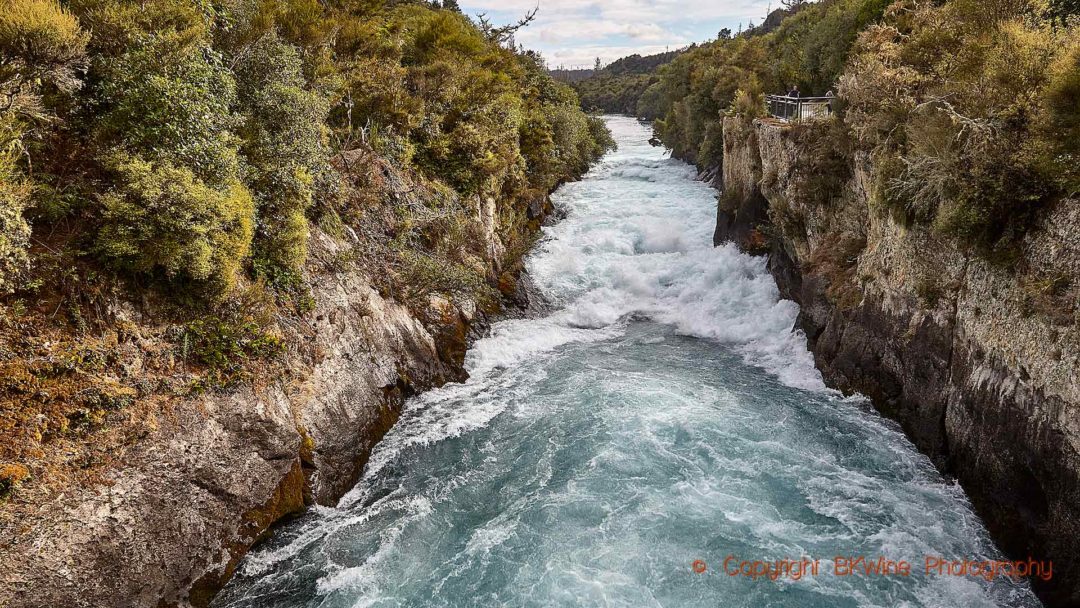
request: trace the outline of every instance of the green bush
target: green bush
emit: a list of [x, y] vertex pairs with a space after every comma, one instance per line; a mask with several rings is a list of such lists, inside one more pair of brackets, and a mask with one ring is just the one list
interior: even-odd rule
[[307, 212], [313, 203], [315, 175], [328, 171], [327, 150], [324, 140], [324, 126], [329, 109], [325, 96], [309, 88], [303, 75], [301, 57], [297, 48], [284, 42], [271, 32], [243, 51], [235, 67], [239, 105], [245, 120], [239, 132], [243, 140], [242, 153], [249, 167], [248, 182], [257, 201], [258, 219], [253, 253], [260, 266], [278, 268], [282, 273], [298, 275], [306, 258], [308, 234]]
[[527, 165], [530, 182], [545, 187], [551, 187], [550, 176], [558, 174], [555, 142], [552, 121], [541, 108], [534, 108], [529, 111], [519, 127], [519, 145]]
[[0, 93], [4, 100], [0, 115], [0, 294], [5, 294], [17, 287], [17, 276], [28, 267], [29, 259], [27, 251], [31, 227], [24, 216], [36, 185], [20, 165], [30, 155], [34, 140], [40, 138], [38, 131], [54, 118], [44, 106], [42, 95], [46, 92], [74, 92], [79, 83], [73, 70], [82, 63], [87, 39], [76, 18], [52, 0], [8, 0], [0, 13]]
[[117, 148], [148, 158], [187, 167], [199, 178], [214, 186], [226, 185], [239, 177], [239, 166], [236, 137], [231, 132], [240, 124], [231, 109], [236, 102], [235, 81], [218, 53], [201, 43], [188, 41], [181, 33], [152, 33], [145, 42], [115, 58], [101, 61], [93, 108], [95, 112], [95, 136], [109, 148]]
[[1037, 119], [1036, 128], [1037, 138], [1031, 143], [1036, 151], [1036, 161], [1046, 178], [1057, 183], [1063, 192], [1072, 196], [1080, 195], [1080, 41], [1073, 40], [1071, 47], [1062, 52], [1057, 62], [1051, 66], [1047, 84], [1042, 93], [1041, 112]]
[[[82, 58], [88, 37], [81, 29], [77, 19], [53, 0], [8, 0], [0, 13], [0, 48], [8, 59], [17, 58], [22, 64], [22, 68], [40, 73], [69, 66]], [[3, 69], [11, 69], [6, 64]]]
[[104, 224], [98, 236], [98, 247], [105, 257], [132, 271], [146, 273], [160, 271], [169, 279], [193, 283], [213, 297], [228, 293], [233, 285], [242, 262], [248, 254], [253, 234], [254, 203], [250, 194], [241, 182], [235, 181], [221, 188], [214, 188], [199, 180], [190, 169], [173, 165], [166, 161], [151, 162], [134, 157], [120, 155], [111, 162], [115, 186], [99, 198]]
[[424, 304], [427, 297], [432, 294], [440, 294], [456, 298], [472, 299], [484, 303], [492, 301], [495, 297], [494, 289], [489, 285], [483, 272], [445, 256], [416, 251], [410, 248], [401, 250], [400, 280], [407, 289], [403, 296], [407, 302]]
[[0, 294], [6, 294], [14, 289], [18, 275], [28, 262], [27, 247], [31, 229], [23, 216], [23, 211], [29, 195], [29, 186], [16, 172], [15, 164], [16, 156], [10, 153], [0, 154]]
[[206, 379], [196, 387], [216, 389], [229, 389], [250, 378], [250, 363], [255, 360], [270, 360], [284, 354], [285, 346], [281, 338], [267, 330], [251, 317], [237, 318], [226, 318], [210, 316], [189, 323], [184, 327], [180, 342], [180, 356], [182, 360], [195, 362], [205, 367], [207, 374]]

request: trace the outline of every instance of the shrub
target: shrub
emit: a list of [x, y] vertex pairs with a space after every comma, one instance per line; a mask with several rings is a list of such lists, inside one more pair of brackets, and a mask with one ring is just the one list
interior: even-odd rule
[[765, 109], [764, 96], [760, 90], [756, 91], [748, 90], [740, 88], [736, 93], [732, 106], [732, 111], [737, 115], [742, 117], [747, 120], [751, 120], [765, 115]]
[[13, 290], [16, 285], [16, 278], [29, 260], [26, 251], [30, 234], [30, 228], [23, 216], [23, 210], [29, 197], [29, 184], [18, 175], [15, 165], [16, 158], [14, 154], [8, 152], [0, 154], [0, 294], [5, 294]]
[[519, 127], [519, 146], [528, 168], [529, 182], [542, 188], [553, 186], [550, 182], [551, 176], [558, 175], [556, 152], [552, 123], [542, 110], [535, 108], [529, 111]]
[[589, 140], [591, 147], [592, 160], [597, 160], [602, 156], [608, 152], [617, 149], [617, 144], [601, 117], [591, 116], [588, 119], [588, 127], [590, 136]]
[[252, 317], [224, 318], [213, 316], [194, 321], [184, 326], [181, 341], [181, 358], [185, 361], [192, 360], [206, 368], [207, 378], [198, 386], [216, 389], [229, 389], [250, 378], [250, 363], [254, 360], [267, 360], [275, 358], [284, 353], [285, 347], [281, 338], [266, 329]]
[[462, 263], [457, 262], [444, 255], [435, 255], [403, 248], [399, 253], [401, 257], [400, 279], [407, 289], [403, 299], [412, 303], [422, 303], [430, 294], [442, 294], [455, 298], [475, 299], [483, 303], [491, 302], [495, 297], [494, 289], [489, 286], [483, 272]]
[[801, 184], [800, 190], [805, 193], [810, 201], [819, 205], [827, 204], [841, 196], [848, 181], [852, 178], [853, 160], [853, 143], [844, 123], [835, 117], [801, 124], [795, 127], [794, 136], [801, 152], [797, 158], [794, 169]]
[[52, 0], [8, 0], [0, 13], [0, 47], [7, 58], [17, 58], [21, 63], [21, 68], [39, 74], [67, 68], [82, 58], [87, 41], [87, 35], [82, 31], [76, 18]]
[[606, 142], [596, 140], [597, 125], [574, 107], [568, 104], [548, 105], [545, 110], [549, 118], [554, 146], [553, 154], [559, 163], [552, 168], [551, 175], [546, 183], [538, 184], [542, 189], [550, 189], [560, 180], [579, 176], [587, 170], [590, 164], [606, 151]]
[[718, 121], [712, 121], [707, 124], [703, 138], [697, 154], [697, 161], [700, 166], [705, 167], [715, 167], [721, 164], [723, 157], [723, 130], [722, 123]]
[[0, 12], [0, 94], [4, 99], [4, 107], [0, 111], [0, 295], [10, 292], [16, 285], [16, 277], [28, 264], [27, 247], [31, 229], [24, 215], [34, 184], [23, 173], [19, 165], [20, 160], [29, 154], [28, 134], [51, 118], [43, 105], [41, 97], [45, 88], [67, 92], [75, 91], [78, 83], [73, 70], [82, 62], [87, 39], [76, 18], [52, 0], [7, 0]]
[[1042, 110], [1037, 120], [1036, 129], [1037, 137], [1033, 143], [1041, 170], [1048, 180], [1055, 181], [1065, 193], [1074, 196], [1080, 194], [1080, 39], [1074, 39], [1071, 45], [1051, 68], [1047, 85], [1042, 94], [1041, 106]]
[[326, 148], [323, 141], [323, 128], [328, 112], [328, 103], [323, 95], [307, 87], [298, 50], [270, 33], [245, 50], [239, 58], [236, 69], [239, 102], [245, 121], [240, 131], [243, 141], [242, 152], [250, 168], [248, 182], [257, 201], [258, 217], [254, 255], [263, 267], [274, 267], [287, 274], [299, 275], [307, 254], [308, 224], [306, 213], [313, 203], [315, 175], [328, 170]]
[[92, 32], [88, 45], [92, 74], [102, 68], [104, 63], [163, 37], [172, 38], [174, 48], [205, 42], [216, 13], [212, 4], [180, 0], [65, 0], [65, 4], [76, 14], [86, 30]]
[[22, 464], [6, 463], [0, 466], [0, 499], [9, 497], [22, 482], [30, 476], [29, 470]]
[[239, 177], [236, 137], [231, 132], [239, 124], [231, 109], [236, 101], [235, 83], [218, 53], [200, 43], [188, 41], [184, 34], [166, 31], [149, 35], [147, 41], [115, 58], [102, 61], [93, 107], [97, 112], [95, 136], [109, 148], [119, 148], [146, 158], [164, 161], [189, 168], [196, 176], [213, 186], [227, 185]]
[[253, 234], [254, 204], [250, 192], [237, 180], [221, 188], [214, 188], [199, 180], [190, 169], [173, 165], [167, 161], [151, 162], [132, 156], [117, 156], [111, 164], [115, 177], [115, 187], [100, 197], [104, 225], [98, 237], [98, 246], [105, 257], [132, 271], [147, 273], [161, 270], [167, 278], [193, 282], [206, 290], [208, 295], [218, 296], [230, 290], [243, 259], [247, 256]]
[[917, 279], [914, 286], [915, 291], [922, 304], [930, 308], [935, 308], [944, 294], [944, 288], [936, 278], [932, 276], [924, 276]]

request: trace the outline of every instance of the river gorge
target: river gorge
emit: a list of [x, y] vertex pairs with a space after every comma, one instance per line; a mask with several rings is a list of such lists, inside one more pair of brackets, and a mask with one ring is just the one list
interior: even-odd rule
[[[723, 606], [1040, 606], [1026, 581], [927, 569], [927, 559], [991, 562], [1003, 559], [957, 482], [944, 478], [895, 423], [878, 415], [867, 400], [827, 389], [796, 323], [798, 305], [782, 298], [764, 258], [745, 255], [732, 244], [712, 246], [717, 194], [689, 166], [648, 145], [649, 128], [632, 118], [606, 119], [620, 146], [580, 181], [564, 185], [552, 198], [566, 217], [548, 229], [526, 265], [549, 306], [526, 318], [501, 321], [467, 353], [468, 380], [424, 393], [407, 401], [401, 419], [374, 450], [360, 481], [335, 507], [314, 507], [250, 553], [212, 605], [220, 608], [492, 605]], [[843, 572], [839, 556], [909, 563], [910, 573]], [[783, 574], [752, 576], [757, 561], [774, 567], [790, 559]], [[820, 567], [793, 574], [793, 563], [819, 559]]]

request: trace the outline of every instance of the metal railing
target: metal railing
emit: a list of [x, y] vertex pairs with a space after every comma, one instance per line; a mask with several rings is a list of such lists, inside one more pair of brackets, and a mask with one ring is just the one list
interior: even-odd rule
[[798, 97], [767, 95], [766, 104], [770, 115], [777, 118], [788, 121], [827, 117], [831, 113], [834, 97]]

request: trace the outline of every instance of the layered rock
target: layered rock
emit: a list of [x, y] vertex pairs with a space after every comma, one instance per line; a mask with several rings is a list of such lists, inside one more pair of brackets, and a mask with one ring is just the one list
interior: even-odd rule
[[807, 131], [828, 127], [726, 118], [723, 194], [718, 214], [716, 242], [734, 240], [746, 249], [769, 252], [769, 266], [783, 294], [802, 305], [797, 327], [805, 332], [817, 363], [830, 386], [869, 396], [881, 412], [899, 422], [913, 442], [944, 471], [958, 479], [1000, 546], [1012, 556], [1054, 560], [1054, 577], [1050, 582], [1034, 581], [1038, 593], [1051, 606], [1080, 603], [1080, 384], [1074, 376], [1080, 367], [1080, 331], [1075, 283], [1080, 279], [1080, 203], [1065, 199], [1043, 210], [1021, 244], [1019, 260], [1007, 266], [996, 264], [918, 226], [904, 227], [876, 205], [870, 189], [870, 159], [855, 153], [844, 159], [845, 170], [821, 175], [822, 134]]
[[[341, 260], [355, 257], [360, 241], [350, 228], [341, 239], [314, 230], [307, 270], [314, 310], [277, 319], [289, 345], [281, 374], [229, 392], [213, 392], [168, 403], [153, 430], [133, 444], [105, 474], [104, 483], [81, 485], [36, 507], [31, 518], [0, 526], [5, 537], [0, 555], [0, 606], [7, 608], [55, 606], [64, 608], [206, 606], [236, 568], [242, 556], [279, 521], [299, 513], [312, 504], [332, 505], [356, 483], [372, 449], [399, 417], [405, 399], [420, 391], [466, 377], [463, 365], [467, 343], [486, 325], [485, 312], [468, 299], [431, 296], [426, 304], [406, 306], [377, 290], [371, 263], [342, 264]], [[513, 305], [525, 283], [512, 274], [517, 261], [509, 257], [499, 235], [499, 207], [488, 198], [477, 203], [473, 220], [485, 242], [487, 273], [513, 283], [507, 300]], [[118, 322], [137, 329], [153, 322], [139, 317], [138, 306], [124, 305], [115, 314]], [[546, 197], [530, 205], [534, 221], [520, 230], [536, 230], [551, 206]], [[388, 179], [388, 198], [414, 191]]]

